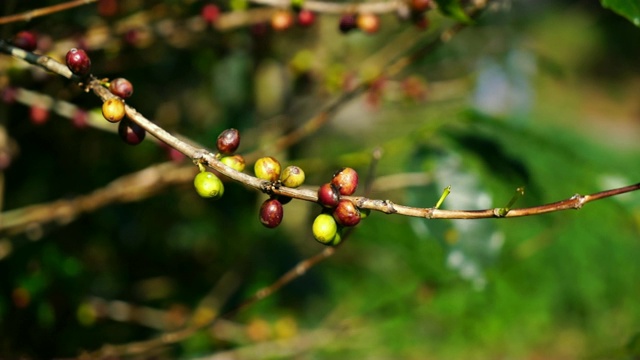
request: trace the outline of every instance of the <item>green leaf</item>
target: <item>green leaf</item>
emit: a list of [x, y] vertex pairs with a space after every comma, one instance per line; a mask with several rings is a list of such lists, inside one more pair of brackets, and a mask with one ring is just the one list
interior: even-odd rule
[[637, 0], [601, 0], [602, 6], [609, 9], [630, 20], [634, 24], [640, 28], [640, 2]]
[[461, 5], [459, 0], [436, 0], [439, 9], [441, 13], [445, 15], [467, 24], [472, 22], [471, 18], [466, 14]]

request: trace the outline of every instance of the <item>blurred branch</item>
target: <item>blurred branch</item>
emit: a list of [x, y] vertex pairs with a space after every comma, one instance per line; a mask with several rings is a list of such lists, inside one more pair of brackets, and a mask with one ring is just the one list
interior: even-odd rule
[[[151, 166], [143, 170], [118, 178], [103, 188], [98, 189], [89, 194], [66, 200], [59, 200], [49, 203], [34, 205], [14, 210], [6, 211], [0, 215], [0, 235], [4, 236], [11, 235], [41, 227], [45, 224], [54, 221], [59, 224], [66, 224], [74, 220], [81, 214], [91, 212], [114, 203], [138, 201], [158, 193], [169, 185], [183, 184], [192, 180], [196, 173], [196, 168], [180, 166], [172, 162], [167, 162]], [[40, 230], [32, 233], [42, 233]]]
[[21, 21], [29, 22], [34, 18], [48, 15], [70, 9], [76, 7], [96, 2], [99, 0], [75, 0], [64, 3], [54, 5], [37, 9], [30, 10], [26, 12], [19, 14], [11, 15], [0, 17], [0, 25], [2, 25], [14, 22]]

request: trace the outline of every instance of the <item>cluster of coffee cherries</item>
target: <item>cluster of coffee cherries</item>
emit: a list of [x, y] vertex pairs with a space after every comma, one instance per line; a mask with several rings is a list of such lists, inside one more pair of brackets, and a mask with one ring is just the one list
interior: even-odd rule
[[[296, 188], [302, 185], [305, 180], [305, 172], [299, 167], [294, 165], [288, 166], [283, 170], [279, 161], [272, 157], [269, 156], [258, 159], [254, 165], [254, 172], [257, 178], [269, 181], [278, 187], [283, 186], [291, 188]], [[260, 208], [259, 217], [260, 222], [267, 228], [276, 228], [282, 221], [284, 213], [283, 206], [292, 200], [289, 196], [274, 195], [264, 201]]]
[[[289, 29], [295, 24], [301, 27], [308, 27], [314, 24], [316, 17], [316, 13], [306, 8], [305, 7], [305, 0], [291, 0], [289, 8], [282, 8], [275, 11], [271, 17], [270, 22], [271, 28], [277, 31], [283, 31]], [[368, 34], [373, 34], [379, 31], [381, 21], [379, 15], [368, 12], [358, 12], [354, 11], [345, 13], [341, 15], [338, 23], [338, 28], [340, 32], [345, 34], [357, 29]], [[405, 7], [404, 13], [397, 12], [400, 18], [410, 20], [420, 28], [424, 28], [428, 27], [428, 23], [425, 13], [434, 7], [433, 0], [407, 0], [408, 9]], [[205, 4], [201, 10], [201, 15], [205, 22], [212, 24], [216, 22], [222, 12], [216, 4]], [[237, 10], [244, 10], [248, 6], [244, 1], [242, 6], [236, 6]]]
[[[133, 93], [133, 86], [129, 80], [122, 78], [117, 78], [108, 83], [109, 91], [118, 97], [107, 99], [102, 106], [102, 113], [105, 119], [112, 123], [119, 123], [118, 128], [118, 133], [121, 139], [126, 143], [130, 145], [136, 145], [142, 142], [146, 135], [146, 131], [136, 123], [125, 117], [126, 112], [125, 109], [124, 99], [129, 98]], [[78, 75], [81, 79], [85, 79], [90, 75], [91, 67], [91, 61], [86, 52], [82, 49], [73, 48], [66, 53], [66, 64], [73, 74]]]
[[353, 195], [357, 188], [358, 184], [358, 174], [354, 169], [346, 167], [337, 171], [333, 176], [331, 182], [323, 184], [318, 190], [318, 202], [326, 209], [314, 219], [312, 229], [314, 238], [321, 243], [334, 246], [339, 244], [342, 240], [342, 233], [344, 228], [355, 226], [360, 222], [360, 220], [368, 215], [368, 210], [361, 211], [353, 202], [347, 199], [341, 199], [341, 196], [348, 196]]
[[[222, 131], [217, 139], [217, 148], [219, 153], [217, 155], [221, 162], [233, 169], [240, 172], [244, 171], [245, 165], [244, 158], [238, 154], [234, 154], [240, 144], [240, 135], [238, 130], [233, 128]], [[222, 197], [224, 193], [224, 186], [221, 180], [214, 173], [207, 171], [201, 163], [197, 163], [200, 171], [194, 179], [194, 186], [197, 192], [201, 197], [206, 198], [218, 199]]]

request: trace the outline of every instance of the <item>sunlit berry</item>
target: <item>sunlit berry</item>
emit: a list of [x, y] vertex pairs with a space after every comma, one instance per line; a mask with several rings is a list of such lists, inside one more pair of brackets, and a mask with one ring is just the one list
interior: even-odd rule
[[125, 108], [124, 104], [121, 99], [116, 98], [112, 98], [105, 101], [102, 106], [102, 113], [105, 119], [113, 123], [119, 122], [125, 115]]
[[364, 13], [357, 16], [357, 25], [359, 29], [366, 33], [371, 34], [375, 33], [379, 30], [380, 24], [380, 19], [377, 15], [368, 13]]
[[290, 11], [284, 10], [278, 10], [272, 15], [271, 20], [271, 26], [274, 30], [278, 31], [282, 31], [287, 29], [291, 27], [293, 23], [293, 16]]

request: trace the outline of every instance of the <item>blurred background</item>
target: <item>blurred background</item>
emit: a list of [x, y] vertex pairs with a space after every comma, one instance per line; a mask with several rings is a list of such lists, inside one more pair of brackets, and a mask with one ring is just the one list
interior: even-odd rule
[[[258, 152], [304, 168], [309, 186], [323, 184], [342, 166], [354, 167], [365, 179], [375, 148], [383, 149], [371, 197], [419, 207], [433, 207], [447, 185], [453, 187], [443, 209], [477, 209], [505, 206], [518, 187], [526, 188], [516, 207], [533, 206], [638, 182], [640, 146], [640, 29], [626, 19], [590, 1], [494, 1], [475, 24], [393, 77], [377, 77], [384, 65], [407, 48], [427, 44], [454, 21], [430, 10], [428, 29], [421, 29], [393, 14], [382, 15], [378, 33], [338, 32], [339, 16], [319, 13], [313, 26], [276, 31], [262, 20], [218, 29], [202, 20], [203, 1], [102, 1], [40, 18], [0, 26], [1, 37], [9, 39], [24, 29], [38, 34], [38, 51], [61, 60], [69, 47], [86, 47], [97, 77], [125, 77], [134, 84], [135, 93], [127, 102], [166, 129], [213, 149], [219, 132], [233, 126], [241, 131], [240, 153]], [[0, 61], [2, 164], [2, 211], [0, 229], [0, 357], [70, 357], [104, 346], [148, 339], [193, 324], [202, 324], [231, 309], [301, 261], [325, 248], [311, 236], [311, 222], [321, 209], [315, 204], [295, 200], [285, 206], [283, 225], [271, 231], [258, 222], [258, 207], [267, 196], [227, 181], [223, 199], [213, 202], [198, 197], [191, 184], [192, 174], [151, 194], [129, 194], [140, 200], [119, 202], [65, 220], [27, 224], [15, 232], [7, 228], [8, 219], [21, 219], [27, 206], [74, 199], [106, 186], [115, 179], [168, 160], [167, 173], [190, 167], [189, 162], [150, 139], [135, 147], [122, 143], [112, 126], [101, 119], [98, 99], [69, 81], [2, 55]], [[430, 220], [372, 213], [334, 255], [271, 296], [172, 345], [157, 346], [136, 357], [181, 358], [234, 356], [241, 358], [575, 359], [580, 358], [630, 359], [640, 357], [640, 194], [632, 193], [587, 204], [583, 209], [523, 218], [462, 221]], [[372, 82], [371, 88], [347, 103], [319, 130], [284, 150], [273, 148], [275, 139], [300, 126], [360, 80]], [[15, 14], [59, 1], [8, 1], [0, 5], [1, 15]], [[248, 6], [244, 1], [216, 4], [225, 17]], [[84, 123], [76, 118], [67, 103], [87, 111]], [[126, 190], [127, 181], [113, 184], [109, 191]]]

